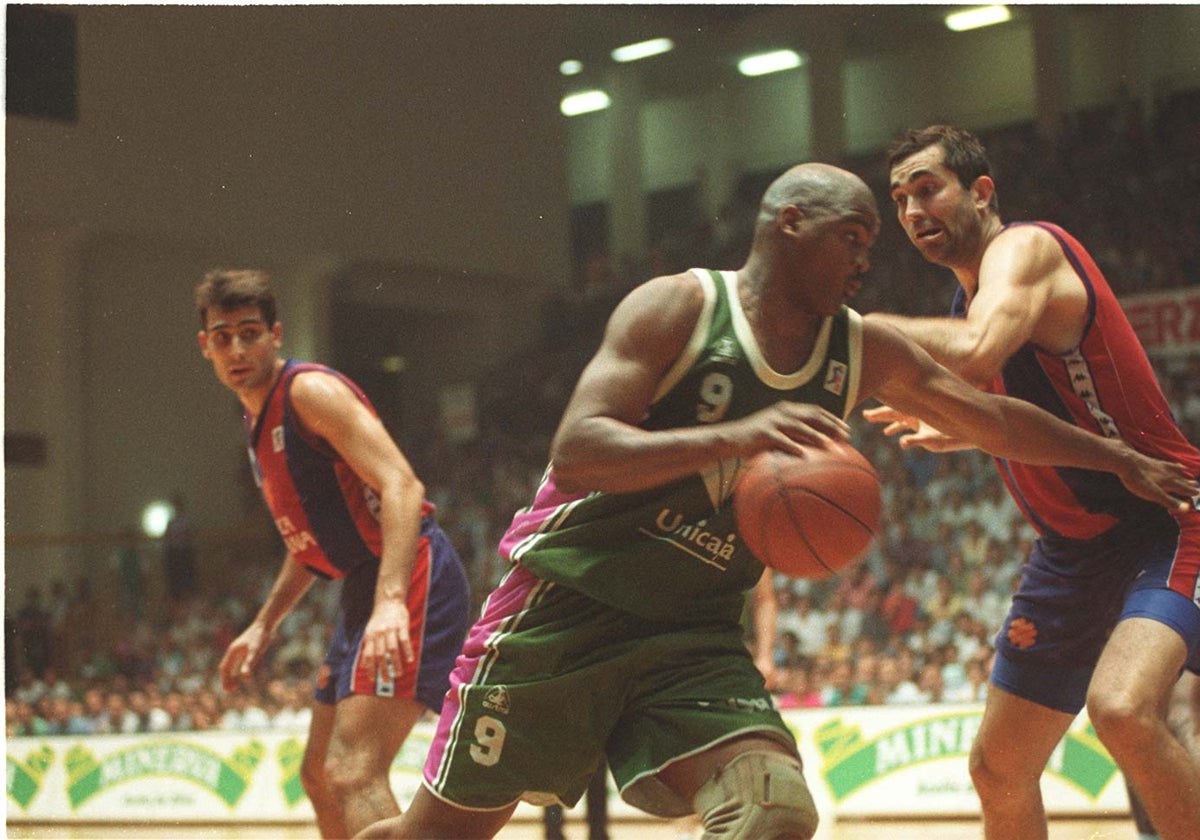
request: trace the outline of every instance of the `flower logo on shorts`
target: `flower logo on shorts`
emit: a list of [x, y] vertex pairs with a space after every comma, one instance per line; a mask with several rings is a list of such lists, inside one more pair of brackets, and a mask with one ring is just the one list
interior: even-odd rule
[[1023, 617], [1018, 617], [1011, 622], [1006, 634], [1009, 642], [1019, 649], [1025, 649], [1031, 647], [1037, 641], [1037, 629], [1033, 622]]

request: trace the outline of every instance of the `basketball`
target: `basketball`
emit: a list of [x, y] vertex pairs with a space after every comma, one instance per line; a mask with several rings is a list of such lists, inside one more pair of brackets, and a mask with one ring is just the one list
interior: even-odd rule
[[747, 548], [766, 566], [792, 578], [821, 579], [833, 575], [863, 556], [880, 528], [882, 503], [878, 474], [865, 458], [851, 446], [834, 442], [821, 447], [806, 446], [801, 456], [775, 450], [763, 452], [749, 460], [736, 486], [733, 498], [736, 521]]

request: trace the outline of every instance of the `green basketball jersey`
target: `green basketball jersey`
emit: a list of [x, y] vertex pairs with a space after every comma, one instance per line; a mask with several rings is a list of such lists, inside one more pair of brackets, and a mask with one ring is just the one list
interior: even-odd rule
[[[740, 619], [745, 593], [760, 578], [763, 568], [741, 541], [734, 519], [731, 496], [742, 465], [740, 459], [714, 462], [703, 471], [651, 489], [630, 493], [563, 494], [555, 488], [553, 464], [548, 467], [531, 507], [519, 511], [500, 544], [501, 554], [542, 578], [576, 590], [610, 606], [656, 620], [699, 623]], [[844, 418], [857, 402], [861, 354], [861, 315], [846, 307], [822, 323], [812, 354], [801, 368], [787, 375], [772, 370], [762, 356], [737, 296], [737, 273], [693, 269], [704, 291], [704, 306], [685, 350], [660, 384], [642, 429], [659, 430], [736, 420], [782, 400], [816, 404]]]

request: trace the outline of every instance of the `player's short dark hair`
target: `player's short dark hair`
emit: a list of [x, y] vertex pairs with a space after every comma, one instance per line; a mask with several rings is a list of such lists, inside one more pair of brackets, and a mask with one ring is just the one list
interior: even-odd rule
[[[957, 176], [963, 187], [970, 187], [976, 179], [984, 175], [992, 177], [992, 168], [983, 144], [975, 135], [965, 129], [939, 124], [920, 129], [910, 129], [895, 140], [886, 150], [889, 174], [898, 163], [931, 146], [938, 145], [943, 149], [943, 164]], [[994, 212], [998, 212], [998, 197], [994, 189], [989, 206]]]
[[277, 304], [268, 273], [260, 270], [242, 269], [234, 270], [216, 269], [208, 272], [195, 289], [195, 301], [202, 328], [207, 328], [206, 314], [209, 308], [226, 310], [249, 306], [257, 306], [267, 326], [273, 326], [276, 320]]

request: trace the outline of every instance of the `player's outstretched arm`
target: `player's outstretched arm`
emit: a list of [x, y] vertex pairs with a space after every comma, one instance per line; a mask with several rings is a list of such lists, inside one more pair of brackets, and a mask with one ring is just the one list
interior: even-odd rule
[[609, 320], [602, 344], [581, 375], [552, 444], [551, 461], [557, 487], [567, 492], [593, 491], [632, 492], [658, 486], [699, 471], [723, 458], [746, 457], [769, 448], [799, 448], [798, 442], [817, 442], [830, 438], [848, 440], [848, 430], [841, 418], [815, 406], [784, 402], [737, 421], [702, 423], [698, 416], [695, 426], [651, 432], [638, 428], [665, 380], [669, 382], [674, 366], [692, 338], [704, 301], [701, 283], [690, 273], [657, 278], [635, 289], [618, 306]]
[[1035, 226], [1019, 226], [1005, 230], [988, 246], [979, 269], [977, 287], [965, 317], [912, 317], [883, 313], [870, 313], [865, 320], [895, 327], [928, 352], [934, 359], [974, 384], [990, 382], [1009, 359], [1024, 343], [1032, 341], [1054, 352], [1065, 352], [1079, 342], [1087, 304], [1086, 292], [1051, 234]]
[[863, 398], [875, 396], [898, 411], [918, 417], [952, 437], [971, 442], [991, 455], [1030, 464], [1065, 466], [1115, 473], [1135, 495], [1170, 508], [1185, 510], [1198, 485], [1182, 465], [1151, 458], [1140, 453], [1121, 440], [1106, 438], [1065, 422], [1027, 402], [979, 391], [940, 365], [897, 331], [877, 322], [864, 326], [864, 369]]

